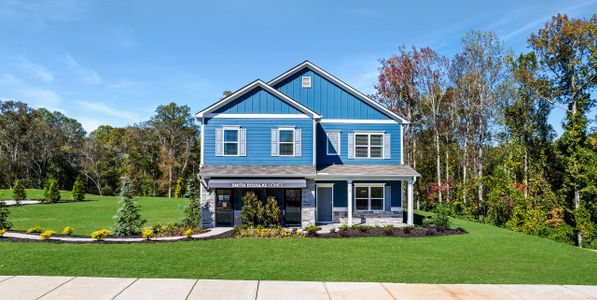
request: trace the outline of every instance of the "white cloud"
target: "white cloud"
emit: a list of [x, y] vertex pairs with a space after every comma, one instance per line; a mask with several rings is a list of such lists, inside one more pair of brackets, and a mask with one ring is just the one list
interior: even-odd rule
[[102, 103], [97, 102], [75, 101], [74, 103], [84, 109], [90, 111], [108, 116], [133, 122], [136, 122], [140, 120], [140, 117], [135, 113], [128, 111], [115, 109]]
[[17, 66], [27, 72], [32, 74], [37, 77], [43, 81], [47, 83], [50, 83], [54, 81], [54, 76], [53, 72], [52, 72], [43, 66], [32, 62], [28, 60], [22, 60], [16, 64]]
[[60, 104], [63, 102], [62, 99], [57, 92], [49, 89], [40, 88], [30, 84], [10, 74], [0, 74], [0, 87], [2, 87], [2, 93], [0, 96], [4, 98], [22, 101], [34, 107], [44, 107], [50, 110], [54, 110], [64, 112], [64, 110], [60, 108]]
[[64, 0], [42, 0], [32, 1], [10, 0], [4, 0], [0, 2], [0, 20], [12, 25], [17, 25], [22, 28], [22, 26], [31, 27], [39, 29], [44, 28], [51, 22], [70, 22], [78, 20], [82, 18], [86, 12], [90, 1]]
[[85, 83], [93, 85], [97, 85], [103, 82], [103, 80], [98, 73], [94, 70], [90, 68], [84, 67], [77, 62], [68, 52], [65, 56], [64, 60], [66, 64], [76, 76], [80, 77], [81, 81]]
[[104, 121], [92, 118], [84, 117], [76, 117], [77, 120], [82, 126], [87, 133], [90, 133], [102, 125], [106, 125]]

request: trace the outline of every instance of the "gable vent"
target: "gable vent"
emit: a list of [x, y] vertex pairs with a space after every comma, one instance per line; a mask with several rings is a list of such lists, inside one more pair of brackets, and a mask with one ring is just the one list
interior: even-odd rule
[[302, 79], [302, 88], [311, 88], [312, 84], [312, 80], [311, 76], [303, 76]]

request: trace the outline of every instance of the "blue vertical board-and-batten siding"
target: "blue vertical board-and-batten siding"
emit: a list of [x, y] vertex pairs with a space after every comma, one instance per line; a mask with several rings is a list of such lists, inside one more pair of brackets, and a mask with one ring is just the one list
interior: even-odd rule
[[[207, 119], [204, 125], [204, 164], [209, 165], [312, 165], [313, 161], [313, 119], [269, 119], [247, 118], [229, 118], [223, 119], [217, 118], [215, 119]], [[215, 129], [224, 126], [239, 126], [246, 129], [246, 156], [215, 156]], [[301, 130], [302, 151], [301, 156], [272, 156], [271, 145], [271, 130], [280, 127], [294, 127]]]
[[[332, 82], [307, 68], [306, 68], [281, 81], [273, 87], [296, 101], [316, 112], [325, 119], [366, 119], [385, 120], [390, 118], [383, 113], [343, 89]], [[301, 84], [301, 76], [311, 76], [312, 80], [312, 88], [303, 88]]]
[[[335, 164], [401, 164], [401, 153], [400, 144], [401, 124], [356, 124], [334, 123], [321, 123], [317, 125], [317, 162], [318, 166], [323, 166]], [[391, 155], [390, 159], [348, 158], [348, 134], [358, 131], [376, 131], [390, 134], [391, 142]], [[331, 131], [340, 131], [340, 155], [327, 155], [327, 144], [328, 140], [326, 132]]]
[[303, 114], [299, 110], [260, 87], [257, 87], [214, 111], [214, 113], [245, 114]]

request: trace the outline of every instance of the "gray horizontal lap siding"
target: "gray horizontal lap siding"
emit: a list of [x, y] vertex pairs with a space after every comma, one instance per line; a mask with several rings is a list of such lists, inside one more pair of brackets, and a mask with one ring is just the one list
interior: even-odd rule
[[[236, 118], [232, 119], [209, 119], [204, 126], [204, 165], [210, 165], [312, 165], [313, 161], [313, 120], [309, 119], [247, 119]], [[216, 156], [215, 141], [215, 129], [224, 126], [239, 126], [246, 129], [246, 156]], [[271, 145], [271, 130], [281, 127], [294, 127], [302, 131], [301, 137], [302, 149], [301, 156], [294, 157], [284, 156], [272, 156]]]

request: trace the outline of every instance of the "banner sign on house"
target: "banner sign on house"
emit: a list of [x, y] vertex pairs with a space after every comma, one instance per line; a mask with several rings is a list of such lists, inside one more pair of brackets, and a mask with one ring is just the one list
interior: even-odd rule
[[302, 179], [248, 179], [244, 180], [240, 179], [211, 179], [208, 183], [209, 188], [306, 188], [306, 180]]

